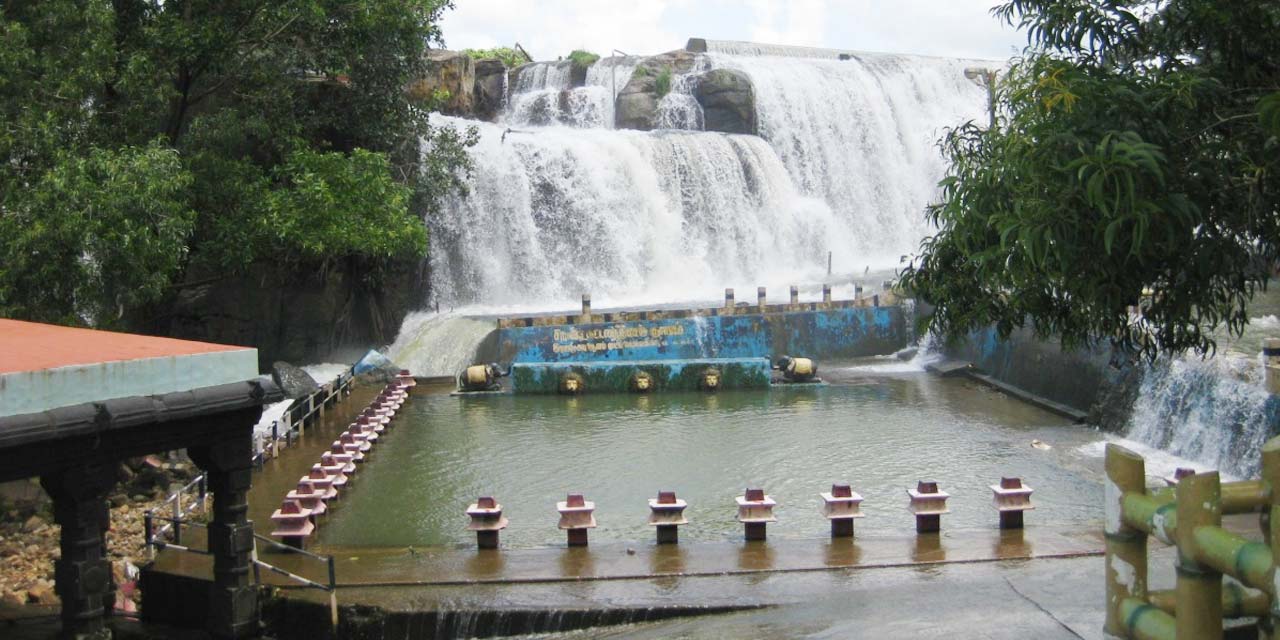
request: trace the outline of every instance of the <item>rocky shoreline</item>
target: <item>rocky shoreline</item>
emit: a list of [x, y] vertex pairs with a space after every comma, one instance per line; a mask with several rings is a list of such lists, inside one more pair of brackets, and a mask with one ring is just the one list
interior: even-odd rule
[[[121, 483], [109, 498], [110, 530], [107, 536], [107, 548], [117, 590], [116, 609], [134, 612], [140, 599], [136, 586], [138, 567], [148, 560], [144, 530], [145, 514], [149, 511], [165, 512], [167, 496], [188, 482], [197, 472], [193, 464], [181, 457], [166, 461], [153, 455], [123, 464], [120, 469]], [[54, 562], [61, 557], [59, 545], [60, 528], [53, 520], [50, 501], [42, 493], [39, 499], [4, 504], [0, 509], [0, 607], [14, 607], [28, 604], [46, 606], [60, 604], [54, 589]]]

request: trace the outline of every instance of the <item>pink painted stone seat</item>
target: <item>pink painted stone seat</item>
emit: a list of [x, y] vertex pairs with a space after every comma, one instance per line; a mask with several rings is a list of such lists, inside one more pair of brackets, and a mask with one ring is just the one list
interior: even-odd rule
[[762, 489], [747, 488], [743, 495], [735, 498], [738, 508], [738, 521], [745, 523], [773, 522], [777, 520], [773, 513], [773, 509], [777, 503], [771, 496], [766, 495]]
[[567, 496], [565, 501], [557, 502], [556, 507], [560, 515], [558, 526], [561, 530], [596, 528], [597, 524], [593, 514], [595, 507], [594, 502], [585, 501], [583, 494], [572, 493]]
[[275, 528], [269, 535], [280, 538], [291, 537], [304, 538], [310, 535], [315, 529], [314, 524], [310, 521], [311, 511], [301, 506], [298, 502], [286, 499], [282, 503], [281, 508], [274, 511], [270, 518], [275, 524]]
[[340, 442], [336, 441], [332, 444], [329, 452], [322, 453], [321, 458], [322, 464], [328, 469], [338, 466], [344, 474], [353, 474], [358, 470], [354, 462], [354, 456], [346, 451], [345, 447]]
[[648, 524], [652, 526], [683, 525], [689, 523], [683, 513], [687, 506], [687, 502], [682, 499], [678, 499], [674, 491], [660, 491], [657, 498], [652, 498], [647, 501], [651, 511]]
[[329, 478], [333, 488], [340, 490], [346, 487], [348, 479], [341, 465], [324, 466], [324, 457], [322, 454], [322, 462], [313, 464], [312, 469], [312, 478], [317, 471], [323, 474]]
[[287, 500], [296, 501], [301, 507], [310, 511], [313, 517], [323, 516], [327, 510], [322, 494], [312, 490], [312, 485], [305, 481], [300, 481], [295, 490], [289, 492], [286, 496]]
[[361, 461], [365, 454], [371, 450], [372, 446], [369, 442], [357, 439], [353, 433], [349, 431], [345, 431], [340, 435], [339, 440], [348, 451], [354, 451], [359, 453], [355, 459], [357, 462]]
[[334, 478], [329, 476], [321, 469], [314, 467], [307, 475], [300, 478], [299, 484], [307, 484], [312, 492], [319, 495], [323, 501], [329, 501], [337, 498], [338, 494], [334, 484]]

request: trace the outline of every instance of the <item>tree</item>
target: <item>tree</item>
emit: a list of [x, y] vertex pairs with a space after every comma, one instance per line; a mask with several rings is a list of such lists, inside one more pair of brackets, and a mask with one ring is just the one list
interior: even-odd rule
[[421, 259], [428, 245], [421, 215], [459, 185], [475, 133], [430, 126], [427, 105], [412, 103], [403, 88], [424, 72], [426, 47], [442, 43], [437, 23], [449, 0], [13, 0], [0, 5], [0, 215], [0, 315], [48, 321], [104, 325], [118, 324], [126, 311], [162, 301], [192, 273], [238, 274], [259, 260], [312, 269], [354, 260], [373, 288], [388, 261]]
[[1013, 0], [993, 9], [994, 16], [1028, 31], [1030, 47], [1002, 73], [994, 91], [996, 125], [966, 123], [949, 131], [940, 145], [950, 164], [938, 201], [927, 210], [939, 233], [925, 241], [902, 275], [902, 284], [935, 307], [925, 326], [952, 338], [991, 324], [1004, 336], [1029, 323], [1039, 337], [1057, 335], [1069, 347], [1102, 340], [1149, 357], [1189, 350], [1207, 354], [1216, 346], [1209, 332], [1221, 325], [1238, 334], [1247, 322], [1246, 305], [1274, 272], [1280, 248], [1277, 172], [1280, 168], [1280, 3], [1257, 0], [1223, 3], [1211, 0]]

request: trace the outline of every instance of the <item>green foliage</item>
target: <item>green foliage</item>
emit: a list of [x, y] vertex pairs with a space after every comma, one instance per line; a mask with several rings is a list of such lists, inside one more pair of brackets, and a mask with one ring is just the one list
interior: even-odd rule
[[7, 257], [0, 273], [0, 315], [37, 318], [72, 324], [115, 325], [126, 308], [159, 297], [181, 265], [196, 214], [187, 207], [185, 192], [193, 182], [174, 151], [155, 142], [143, 148], [125, 147], [115, 150], [94, 149], [84, 156], [56, 153], [51, 166], [23, 190], [25, 195], [5, 208], [0, 219], [0, 237]]
[[[993, 10], [996, 15], [1028, 30], [1033, 47], [1000, 76], [996, 89], [998, 121], [994, 129], [968, 123], [951, 130], [941, 144], [951, 166], [929, 215], [940, 230], [903, 272], [903, 284], [936, 308], [926, 324], [952, 339], [991, 323], [1004, 335], [1029, 322], [1040, 336], [1057, 335], [1070, 347], [1103, 339], [1153, 358], [1162, 352], [1211, 351], [1216, 347], [1208, 332], [1222, 325], [1238, 333], [1247, 321], [1246, 306], [1257, 288], [1264, 287], [1280, 253], [1280, 215], [1275, 174], [1280, 168], [1280, 93], [1280, 6], [1257, 0], [1224, 5], [1206, 0], [1172, 0], [1145, 14], [1146, 3], [1105, 0], [1015, 0]], [[1127, 311], [1134, 304], [1142, 307], [1141, 321]]]
[[567, 56], [574, 66], [585, 68], [589, 67], [601, 58], [595, 53], [583, 50], [574, 50]]
[[488, 49], [466, 49], [462, 50], [473, 59], [478, 60], [495, 58], [499, 60], [508, 68], [514, 68], [530, 62], [524, 54], [514, 48], [508, 47], [496, 47]]
[[129, 309], [159, 303], [175, 292], [189, 272], [237, 273], [256, 261], [284, 261], [300, 268], [321, 268], [337, 259], [357, 258], [375, 275], [381, 262], [420, 258], [427, 246], [421, 216], [460, 184], [476, 134], [432, 127], [424, 110], [410, 102], [403, 88], [424, 72], [426, 47], [442, 43], [437, 23], [449, 0], [256, 0], [165, 2], [158, 0], [49, 0], [0, 4], [0, 256], [0, 314], [37, 320], [109, 324]]
[[273, 234], [274, 249], [314, 259], [359, 255], [385, 258], [421, 255], [426, 250], [426, 228], [404, 213], [412, 192], [410, 187], [393, 181], [386, 156], [359, 149], [349, 154], [299, 149], [275, 169], [276, 179], [286, 187], [271, 191], [267, 200], [268, 224]]
[[671, 89], [672, 79], [672, 71], [668, 68], [663, 68], [658, 74], [655, 79], [655, 89], [657, 97], [660, 99], [669, 93]]

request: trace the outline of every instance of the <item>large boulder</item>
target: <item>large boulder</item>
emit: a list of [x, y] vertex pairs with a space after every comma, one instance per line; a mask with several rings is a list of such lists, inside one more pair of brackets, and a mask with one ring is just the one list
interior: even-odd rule
[[638, 67], [636, 72], [623, 90], [619, 92], [615, 102], [615, 128], [648, 131], [654, 127], [659, 99], [655, 90], [654, 76]]
[[421, 103], [428, 103], [437, 98], [442, 98], [441, 111], [450, 115], [467, 116], [473, 113], [475, 106], [475, 67], [473, 59], [467, 53], [440, 49], [434, 49], [427, 52], [426, 71], [423, 77], [411, 82], [408, 91], [410, 98]]
[[496, 58], [489, 58], [476, 61], [474, 65], [474, 114], [477, 118], [493, 121], [500, 114], [504, 105], [507, 68], [503, 62]]
[[757, 125], [754, 90], [751, 80], [742, 72], [729, 69], [714, 69], [699, 76], [695, 82], [694, 96], [703, 109], [705, 130], [729, 133], [757, 134]]
[[294, 399], [307, 396], [319, 389], [319, 385], [310, 374], [301, 368], [284, 361], [275, 361], [272, 366], [272, 379], [281, 389], [287, 398]]
[[652, 130], [655, 125], [658, 105], [664, 94], [658, 78], [691, 72], [697, 61], [697, 54], [682, 50], [677, 50], [644, 59], [637, 67], [627, 85], [619, 92], [615, 104], [615, 127], [620, 128], [642, 130]]

